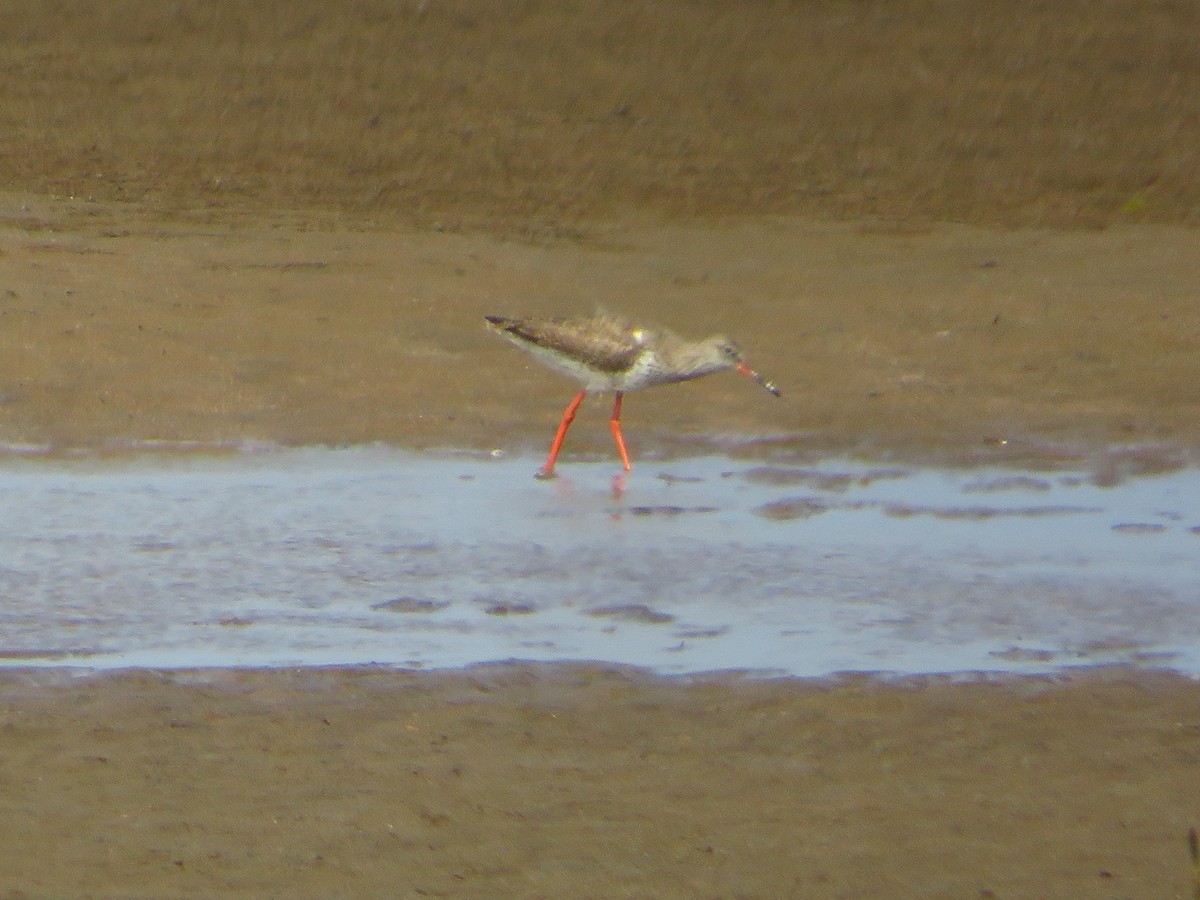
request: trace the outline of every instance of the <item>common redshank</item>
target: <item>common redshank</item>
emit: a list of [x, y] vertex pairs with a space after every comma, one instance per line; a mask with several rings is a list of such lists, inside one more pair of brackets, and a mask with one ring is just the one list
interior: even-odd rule
[[580, 381], [584, 385], [567, 406], [538, 477], [553, 478], [556, 457], [579, 406], [588, 393], [609, 392], [616, 394], [609, 427], [625, 471], [632, 469], [619, 423], [624, 393], [649, 386], [685, 381], [731, 368], [749, 377], [773, 395], [780, 396], [780, 388], [749, 368], [736, 344], [721, 335], [695, 342], [687, 341], [664, 329], [639, 326], [602, 314], [589, 318], [514, 318], [499, 316], [485, 316], [492, 329], [545, 364]]

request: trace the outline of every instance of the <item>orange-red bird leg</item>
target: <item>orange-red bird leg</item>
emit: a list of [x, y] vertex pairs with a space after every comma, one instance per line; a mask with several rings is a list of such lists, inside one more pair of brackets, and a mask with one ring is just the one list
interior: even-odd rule
[[609, 425], [619, 454], [626, 472], [632, 470], [620, 426], [620, 418], [623, 396], [622, 392], [617, 392]]
[[581, 390], [566, 407], [549, 451], [546, 462], [537, 474], [539, 478], [553, 478], [553, 469], [560, 449], [568, 429], [574, 419], [576, 411], [586, 395], [586, 391]]

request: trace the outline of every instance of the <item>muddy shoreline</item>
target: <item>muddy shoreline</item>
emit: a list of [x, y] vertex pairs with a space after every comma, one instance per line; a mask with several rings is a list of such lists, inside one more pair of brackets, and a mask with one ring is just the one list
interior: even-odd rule
[[827, 682], [655, 679], [613, 668], [503, 666], [432, 676], [373, 669], [127, 673], [80, 679], [48, 673], [3, 673], [4, 814], [11, 830], [0, 851], [6, 896], [324, 896], [345, 891], [430, 896], [715, 896], [1188, 897], [1185, 834], [1200, 801], [1194, 776], [1200, 699], [1194, 683], [1164, 674], [1100, 671], [1068, 677], [965, 684], [930, 678], [885, 684], [853, 677]]
[[[624, 420], [634, 462], [720, 451], [787, 463], [831, 452], [959, 463], [1100, 466], [1113, 478], [1192, 463], [1200, 446], [1200, 270], [1194, 10], [1189, 3], [1002, 3], [610, 4], [219, 2], [69, 4], [17, 0], [0, 35], [6, 87], [0, 108], [0, 455], [123, 454], [153, 448], [386, 444], [539, 455], [571, 390], [485, 333], [483, 314], [578, 314], [603, 306], [695, 336], [728, 331], [785, 394], [778, 402], [736, 379], [716, 378], [630, 397]], [[0, 673], [0, 897], [433, 896], [1191, 897], [1185, 834], [1196, 821], [1200, 688], [1177, 674], [1112, 669], [1048, 679], [868, 681], [665, 680], [607, 667], [516, 665], [438, 674], [372, 669], [79, 673], [67, 669]], [[564, 459], [610, 453], [602, 403], [583, 409]]]
[[[0, 240], [7, 287], [0, 306], [0, 440], [51, 452], [155, 444], [268, 442], [284, 445], [370, 443], [541, 453], [574, 386], [503, 344], [483, 327], [484, 314], [573, 315], [606, 308], [693, 336], [730, 331], [756, 366], [784, 388], [781, 401], [762, 395], [741, 379], [720, 377], [638, 393], [626, 406], [627, 435], [636, 455], [661, 456], [732, 450], [783, 459], [828, 452], [979, 463], [1083, 461], [1114, 446], [1187, 460], [1200, 444], [1200, 354], [1194, 353], [1200, 322], [1193, 294], [1200, 272], [1200, 232], [1149, 225], [1100, 232], [1009, 232], [944, 225], [913, 235], [866, 234], [856, 226], [768, 218], [699, 225], [606, 224], [595, 242], [542, 246], [497, 238], [403, 231], [303, 230], [264, 218], [255, 226], [211, 230], [168, 224], [132, 231], [74, 230], [76, 206], [8, 196]], [[602, 401], [585, 404], [567, 453], [609, 452]], [[62, 225], [59, 231], [21, 223], [22, 209]]]

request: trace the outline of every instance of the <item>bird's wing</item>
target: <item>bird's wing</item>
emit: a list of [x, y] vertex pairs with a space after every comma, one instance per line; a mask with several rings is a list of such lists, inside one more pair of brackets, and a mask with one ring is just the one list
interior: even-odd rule
[[545, 350], [563, 354], [604, 372], [619, 372], [629, 368], [643, 347], [643, 340], [639, 331], [618, 320], [605, 317], [588, 319], [509, 319], [493, 323], [500, 331], [518, 340]]

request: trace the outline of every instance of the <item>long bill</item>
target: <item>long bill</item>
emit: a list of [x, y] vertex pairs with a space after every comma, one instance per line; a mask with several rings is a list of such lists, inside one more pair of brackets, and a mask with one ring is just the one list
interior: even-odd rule
[[778, 386], [772, 381], [767, 380], [757, 372], [751, 369], [744, 363], [737, 363], [737, 369], [740, 373], [749, 377], [759, 384], [765, 390], [777, 397], [781, 397], [781, 392]]

